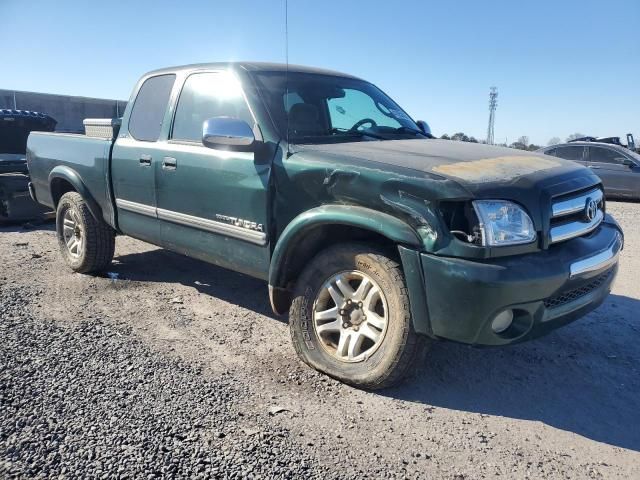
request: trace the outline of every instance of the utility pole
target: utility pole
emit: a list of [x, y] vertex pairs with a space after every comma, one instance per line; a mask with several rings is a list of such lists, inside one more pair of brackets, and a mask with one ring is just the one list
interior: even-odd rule
[[495, 111], [497, 107], [497, 99], [498, 95], [497, 91], [497, 87], [493, 86], [495, 87], [490, 87], [489, 100], [489, 109], [490, 113], [489, 118], [487, 132], [487, 136], [486, 140], [487, 144], [492, 145], [494, 144], [494, 131], [495, 115]]

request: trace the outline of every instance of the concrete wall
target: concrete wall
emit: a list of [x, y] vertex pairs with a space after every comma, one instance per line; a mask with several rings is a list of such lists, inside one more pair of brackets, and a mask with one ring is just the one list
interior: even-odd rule
[[27, 110], [35, 111], [47, 114], [57, 120], [56, 131], [75, 132], [84, 132], [83, 119], [88, 118], [114, 118], [122, 116], [127, 103], [123, 101], [74, 96], [48, 94], [0, 89], [0, 108]]

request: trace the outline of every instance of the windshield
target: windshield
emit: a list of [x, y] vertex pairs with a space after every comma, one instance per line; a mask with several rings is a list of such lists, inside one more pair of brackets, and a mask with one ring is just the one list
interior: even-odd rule
[[628, 150], [626, 153], [630, 155], [636, 162], [639, 166], [640, 164], [640, 154], [632, 150]]
[[332, 143], [346, 141], [375, 140], [386, 140], [404, 138], [426, 138], [417, 125], [396, 103], [375, 86], [362, 80], [338, 76], [293, 72], [255, 72], [255, 77], [271, 115], [275, 122], [280, 134], [292, 143]]

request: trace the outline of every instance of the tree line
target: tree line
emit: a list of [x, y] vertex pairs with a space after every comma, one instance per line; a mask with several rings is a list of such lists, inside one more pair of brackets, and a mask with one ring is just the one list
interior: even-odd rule
[[[514, 142], [510, 144], [504, 143], [499, 143], [495, 145], [530, 151], [534, 151], [543, 147], [529, 142], [529, 136], [521, 136]], [[478, 140], [472, 136], [468, 136], [461, 131], [450, 136], [446, 133], [440, 137], [441, 139], [467, 142], [474, 143], [486, 143], [486, 140]], [[563, 143], [560, 137], [552, 137], [546, 145], [553, 145]], [[586, 136], [581, 133], [574, 133], [567, 137], [566, 142]]]

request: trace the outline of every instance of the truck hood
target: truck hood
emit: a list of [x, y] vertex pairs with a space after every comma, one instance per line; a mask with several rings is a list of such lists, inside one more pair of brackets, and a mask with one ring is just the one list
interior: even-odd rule
[[296, 151], [320, 156], [328, 160], [335, 159], [337, 163], [350, 163], [361, 165], [372, 162], [389, 166], [390, 171], [396, 168], [409, 169], [452, 180], [471, 191], [488, 190], [507, 185], [528, 188], [569, 176], [582, 175], [593, 176], [587, 169], [573, 162], [532, 152], [523, 151], [510, 148], [446, 140], [429, 140], [414, 139], [410, 140], [367, 141], [336, 144], [310, 145], [295, 146]]

